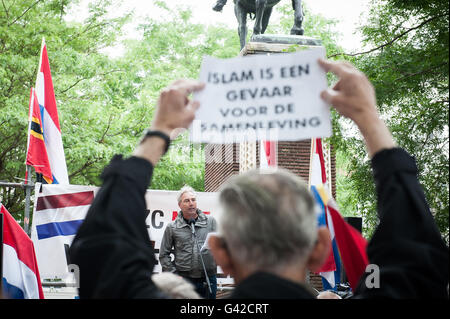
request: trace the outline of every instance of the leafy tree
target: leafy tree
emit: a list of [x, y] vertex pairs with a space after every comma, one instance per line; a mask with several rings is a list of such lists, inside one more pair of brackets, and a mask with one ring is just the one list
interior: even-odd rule
[[[143, 130], [149, 126], [160, 90], [177, 78], [186, 77], [196, 78], [203, 54], [225, 57], [236, 55], [239, 50], [236, 33], [220, 26], [208, 27], [191, 22], [191, 12], [187, 9], [170, 12], [171, 20], [160, 23], [150, 19], [141, 26], [144, 36], [142, 41], [125, 41], [126, 51], [124, 56], [114, 59], [105, 54], [103, 49], [116, 45], [123, 27], [132, 15], [108, 19], [108, 9], [114, 5], [115, 1], [97, 1], [90, 4], [88, 17], [80, 23], [65, 20], [67, 13], [78, 1], [26, 1], [18, 2], [3, 0], [0, 9], [0, 180], [13, 181], [24, 177], [29, 91], [35, 82], [42, 36], [46, 39], [56, 96], [70, 183], [84, 185], [101, 185], [100, 174], [113, 155], [117, 153], [129, 156]], [[152, 187], [159, 189], [178, 189], [185, 184], [189, 184], [198, 190], [203, 190], [203, 165], [202, 148], [190, 146], [185, 135], [173, 143], [169, 153], [159, 165], [159, 169], [155, 171]], [[0, 200], [18, 219], [22, 219], [24, 193], [21, 189], [0, 188]], [[163, 8], [165, 3], [159, 2]]]
[[[32, 0], [17, 1], [3, 0], [0, 6], [0, 180], [12, 182], [24, 177], [27, 136], [28, 104], [30, 89], [35, 84], [42, 38], [45, 37], [50, 61], [70, 181], [74, 183], [86, 184], [98, 180], [98, 169], [94, 172], [96, 165], [102, 165], [116, 147], [116, 140], [105, 138], [112, 129], [114, 112], [117, 106], [110, 103], [116, 97], [107, 88], [112, 88], [118, 73], [125, 73], [125, 69], [120, 69], [120, 65], [114, 65], [105, 54], [100, 53], [100, 49], [112, 45], [129, 16], [117, 18], [107, 18], [107, 8], [111, 5], [111, 1], [97, 1], [90, 6], [89, 15], [83, 23], [68, 22], [64, 19], [68, 10], [73, 2], [67, 0], [49, 1]], [[0, 199], [11, 213], [19, 213], [17, 218], [21, 218], [23, 207], [24, 192], [18, 189], [0, 188]]]
[[[448, 130], [449, 102], [448, 92], [449, 30], [449, 6], [447, 1], [415, 1], [382, 0], [373, 2], [365, 23], [361, 28], [366, 46], [370, 48], [357, 53], [336, 55], [336, 57], [349, 59], [365, 72], [376, 88], [379, 112], [386, 120], [399, 146], [403, 147], [415, 157], [419, 171], [419, 180], [423, 187], [433, 214], [443, 236], [448, 242], [449, 210]], [[351, 162], [349, 168], [349, 176], [357, 203], [356, 209], [365, 217], [367, 231], [371, 233], [377, 221], [375, 203], [376, 201], [369, 162], [360, 138], [336, 139], [337, 146], [345, 151]]]
[[[122, 61], [131, 61], [132, 68], [131, 73], [138, 75], [139, 90], [138, 99], [141, 103], [146, 105], [140, 115], [146, 120], [142, 124], [142, 130], [149, 125], [153, 113], [147, 111], [156, 105], [160, 90], [179, 78], [198, 78], [201, 63], [204, 55], [208, 55], [223, 58], [236, 56], [239, 52], [239, 43], [236, 32], [223, 25], [212, 26], [208, 27], [202, 24], [192, 22], [192, 13], [190, 9], [179, 7], [174, 10], [169, 9], [163, 2], [157, 2], [158, 6], [165, 11], [170, 18], [164, 21], [158, 21], [150, 18], [138, 28], [143, 32], [143, 38], [139, 40], [127, 40], [125, 45], [127, 49]], [[168, 153], [158, 164], [158, 169], [154, 171], [151, 188], [155, 189], [178, 190], [186, 183], [200, 191], [204, 191], [204, 160], [203, 145], [190, 145], [187, 134], [184, 134], [171, 145]]]
[[[447, 1], [424, 1], [374, 0], [361, 29], [364, 39], [360, 53], [341, 53], [345, 50], [338, 46], [338, 35], [334, 30], [335, 21], [324, 19], [320, 16], [311, 16], [306, 6], [304, 25], [306, 35], [322, 39], [330, 59], [348, 59], [366, 74], [375, 86], [380, 114], [387, 122], [399, 146], [403, 147], [415, 156], [419, 170], [419, 179], [424, 189], [433, 214], [443, 236], [448, 241], [449, 210], [448, 161], [448, 17], [449, 6]], [[370, 163], [361, 137], [350, 120], [342, 118], [332, 111], [333, 129], [333, 137], [329, 140], [336, 149], [337, 169], [337, 202], [343, 214], [362, 216], [364, 221], [364, 232], [367, 237], [371, 236], [378, 221], [376, 213], [376, 198]], [[279, 7], [282, 16], [279, 26], [269, 26], [268, 33], [286, 33], [292, 25], [292, 11], [289, 4]], [[329, 83], [333, 82], [335, 77], [329, 76]]]

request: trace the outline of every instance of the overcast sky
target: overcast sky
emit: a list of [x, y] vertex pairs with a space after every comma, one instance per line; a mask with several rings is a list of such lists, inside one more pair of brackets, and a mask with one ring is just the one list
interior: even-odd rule
[[[354, 34], [359, 22], [361, 13], [367, 11], [369, 0], [346, 0], [342, 1], [330, 0], [303, 0], [307, 7], [315, 14], [320, 14], [327, 18], [335, 19], [340, 21], [337, 26], [338, 30], [342, 35], [340, 44], [349, 52], [355, 52], [360, 50], [360, 36]], [[221, 13], [212, 10], [212, 6], [215, 4], [216, 0], [168, 0], [166, 2], [169, 7], [174, 7], [178, 5], [191, 7], [194, 13], [194, 17], [199, 23], [212, 24], [218, 22], [224, 23], [232, 27], [237, 27], [237, 23], [234, 12], [233, 0], [229, 0]], [[127, 10], [135, 9], [136, 18], [132, 21], [139, 22], [147, 15], [156, 18], [163, 18], [162, 12], [155, 7], [152, 0], [125, 0], [120, 7], [114, 10], [116, 15]], [[74, 16], [82, 18], [84, 9], [89, 0], [80, 0], [80, 8]], [[281, 0], [284, 2], [291, 0]], [[249, 22], [249, 28], [251, 27]]]

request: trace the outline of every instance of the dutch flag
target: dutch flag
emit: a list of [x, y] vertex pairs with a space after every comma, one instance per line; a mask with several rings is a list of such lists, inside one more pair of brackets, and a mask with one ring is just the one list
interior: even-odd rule
[[318, 273], [321, 275], [324, 290], [336, 290], [337, 286], [340, 282], [341, 263], [339, 253], [336, 242], [333, 223], [327, 210], [327, 203], [319, 193], [317, 186], [323, 186], [328, 189], [328, 183], [323, 152], [322, 140], [319, 137], [311, 140], [311, 154], [310, 169], [309, 184], [312, 192], [320, 208], [320, 212], [318, 215], [318, 225], [328, 227], [330, 233], [332, 248], [326, 261], [322, 266]]
[[36, 83], [36, 94], [41, 113], [43, 134], [45, 144], [52, 175], [52, 184], [69, 184], [67, 169], [65, 158], [63, 145], [56, 103], [50, 68], [45, 40], [43, 39], [38, 73]]
[[312, 192], [320, 208], [318, 216], [318, 222], [319, 226], [327, 226], [329, 230], [331, 239], [332, 247], [328, 259], [319, 271], [321, 276], [324, 290], [336, 290], [337, 286], [341, 280], [341, 266], [343, 266], [351, 288], [355, 289], [368, 263], [368, 259], [366, 251], [367, 243], [366, 239], [354, 228], [347, 223], [340, 214], [328, 188], [325, 164], [321, 139], [313, 139], [312, 142], [310, 179], [309, 184]]
[[2, 297], [14, 299], [44, 299], [33, 243], [31, 240], [2, 204], [0, 204], [0, 212], [3, 216], [3, 256], [2, 267], [3, 271], [2, 280]]

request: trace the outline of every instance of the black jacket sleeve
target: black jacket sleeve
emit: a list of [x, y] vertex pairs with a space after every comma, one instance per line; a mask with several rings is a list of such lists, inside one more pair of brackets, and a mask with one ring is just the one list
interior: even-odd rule
[[150, 182], [153, 170], [151, 163], [141, 158], [133, 157], [124, 160], [121, 156], [117, 155], [112, 160], [110, 164], [102, 173], [103, 184], [90, 207], [86, 217], [79, 229], [70, 249], [70, 259], [72, 264], [76, 264], [80, 271], [80, 285], [79, 290], [80, 298], [161, 298], [165, 297], [150, 280], [156, 260], [145, 223], [146, 213], [145, 193]]
[[[378, 152], [372, 160], [373, 175], [375, 180], [378, 204], [379, 224], [367, 248], [369, 263], [379, 268], [379, 287], [372, 287], [376, 281], [372, 281], [375, 271], [370, 271], [364, 275], [355, 292], [357, 298], [385, 297], [390, 298], [447, 298], [447, 288], [449, 277], [448, 265], [449, 261], [448, 248], [442, 239], [417, 178], [417, 169], [414, 159], [405, 151], [399, 148]], [[366, 286], [366, 279], [372, 283]]]

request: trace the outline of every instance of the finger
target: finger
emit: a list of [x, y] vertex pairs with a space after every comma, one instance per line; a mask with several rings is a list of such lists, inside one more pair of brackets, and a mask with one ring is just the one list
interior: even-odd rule
[[325, 102], [329, 104], [333, 104], [334, 101], [338, 95], [338, 92], [330, 88], [328, 88], [328, 89], [321, 92], [320, 96]]
[[348, 66], [341, 62], [338, 62], [321, 59], [318, 59], [319, 65], [327, 72], [331, 72], [335, 74], [339, 77], [341, 78], [347, 74], [348, 72]]
[[342, 85], [342, 81], [339, 80], [338, 83], [337, 81], [333, 87], [333, 90], [338, 91], [340, 90]]
[[188, 107], [192, 109], [195, 112], [200, 106], [200, 102], [196, 101], [192, 101], [190, 102]]
[[345, 67], [350, 70], [354, 70], [356, 69], [354, 65], [348, 61], [344, 60], [340, 60], [342, 61], [338, 61], [344, 66], [342, 67]]
[[200, 90], [204, 88], [205, 85], [206, 84], [197, 80], [189, 79], [182, 79], [174, 82], [172, 85], [173, 88], [178, 90], [183, 94], [187, 96], [193, 92], [199, 91]]

